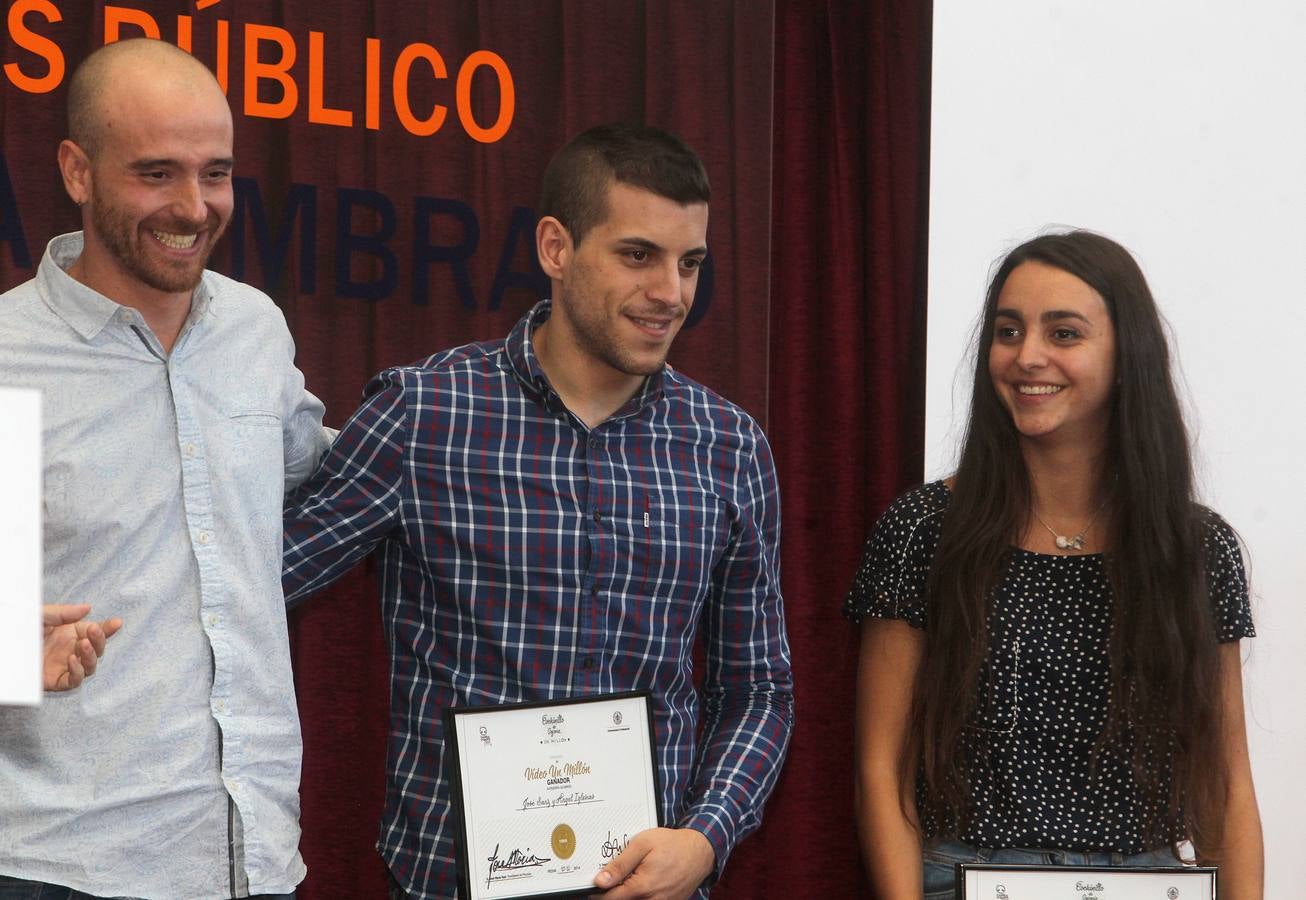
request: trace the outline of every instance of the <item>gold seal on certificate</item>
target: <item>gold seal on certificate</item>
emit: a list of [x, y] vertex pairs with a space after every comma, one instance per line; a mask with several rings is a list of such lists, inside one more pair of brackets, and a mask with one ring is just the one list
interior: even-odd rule
[[1134, 868], [1018, 865], [1008, 866], [964, 863], [957, 866], [957, 900], [1215, 900], [1216, 868], [1188, 866]]
[[649, 692], [643, 691], [555, 701], [445, 710], [446, 742], [450, 752], [450, 786], [458, 828], [457, 849], [461, 896], [477, 900], [584, 895], [594, 892], [593, 877], [637, 832], [662, 825]]
[[568, 859], [574, 854], [576, 847], [576, 839], [574, 830], [566, 824], [560, 824], [552, 832], [552, 845], [555, 855], [561, 859]]

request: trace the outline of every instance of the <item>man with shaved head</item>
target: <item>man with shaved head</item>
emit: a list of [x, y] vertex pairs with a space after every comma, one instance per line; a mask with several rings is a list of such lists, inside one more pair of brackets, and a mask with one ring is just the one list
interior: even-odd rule
[[81, 65], [69, 85], [69, 138], [59, 145], [58, 160], [66, 191], [81, 209], [82, 231], [51, 240], [34, 279], [0, 297], [0, 385], [37, 388], [43, 394], [45, 599], [52, 604], [92, 603], [98, 615], [125, 623], [94, 677], [34, 708], [0, 709], [0, 898], [82, 899], [88, 897], [185, 898], [288, 897], [306, 872], [297, 848], [301, 748], [280, 584], [282, 498], [313, 469], [327, 442], [319, 401], [305, 391], [283, 316], [267, 296], [204, 268], [232, 213], [233, 130], [230, 109], [216, 80], [200, 62], [169, 44], [141, 39], [102, 47]]

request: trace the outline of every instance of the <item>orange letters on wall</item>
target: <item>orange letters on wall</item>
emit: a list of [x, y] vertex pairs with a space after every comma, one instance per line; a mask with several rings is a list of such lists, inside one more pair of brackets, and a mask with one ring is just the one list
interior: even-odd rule
[[[485, 48], [473, 51], [459, 65], [453, 87], [453, 103], [433, 102], [429, 113], [414, 111], [412, 85], [428, 71], [435, 82], [447, 84], [451, 75], [444, 55], [431, 44], [418, 41], [401, 47], [390, 72], [391, 108], [399, 124], [414, 136], [425, 137], [439, 133], [449, 118], [450, 104], [456, 109], [458, 123], [467, 136], [480, 143], [494, 143], [507, 136], [516, 115], [516, 91], [512, 70], [501, 55]], [[298, 111], [302, 79], [307, 75], [305, 114], [310, 123], [334, 127], [354, 128], [356, 116], [348, 98], [333, 97], [337, 105], [329, 105], [326, 95], [327, 43], [324, 31], [308, 31], [307, 72], [294, 70], [299, 57], [297, 39], [289, 30], [273, 25], [243, 22], [243, 114], [253, 118], [288, 119]], [[5, 73], [12, 85], [28, 93], [47, 93], [61, 84], [67, 72], [65, 57], [58, 43], [28, 27], [27, 16], [35, 14], [54, 24], [63, 18], [52, 0], [12, 0], [6, 19], [11, 42], [46, 64], [44, 73], [34, 74], [30, 63], [15, 61], [4, 64]], [[361, 126], [373, 131], [382, 129], [383, 79], [383, 49], [381, 39], [364, 38], [364, 69]], [[165, 39], [159, 21], [149, 12], [130, 6], [104, 5], [104, 44], [139, 35], [155, 39]], [[213, 40], [215, 75], [224, 92], [228, 92], [231, 45], [229, 20], [201, 18], [201, 42]], [[498, 88], [498, 104], [493, 121], [487, 125], [478, 120], [473, 101], [473, 86], [478, 75], [494, 77]], [[193, 15], [176, 15], [175, 45], [193, 53], [197, 35]], [[214, 4], [197, 2], [197, 11]]]
[[[252, 24], [245, 25], [244, 82], [244, 113], [248, 116], [273, 119], [282, 119], [291, 117], [298, 102], [298, 87], [289, 72], [296, 59], [296, 46], [291, 34], [280, 27]], [[282, 96], [280, 100], [272, 102], [258, 100], [259, 86], [266, 79], [281, 84]], [[280, 59], [275, 62], [261, 62], [260, 46], [268, 42], [277, 44], [281, 49]]]
[[[479, 50], [469, 55], [460, 69], [456, 87], [457, 107], [461, 123], [469, 136], [480, 143], [495, 143], [506, 135], [515, 113], [515, 90], [510, 70], [502, 57], [488, 50]], [[498, 78], [500, 93], [499, 115], [494, 124], [487, 129], [481, 128], [471, 113], [471, 83], [476, 70], [482, 66], [487, 66], [493, 69]]]
[[31, 93], [46, 93], [58, 86], [64, 77], [66, 65], [62, 51], [53, 41], [28, 29], [24, 20], [27, 13], [34, 12], [43, 15], [49, 23], [61, 21], [62, 17], [57, 8], [48, 0], [18, 0], [10, 6], [7, 22], [9, 34], [15, 44], [45, 60], [48, 69], [44, 76], [32, 76], [24, 73], [17, 63], [12, 62], [4, 65], [4, 70], [10, 82], [19, 89]]
[[409, 132], [419, 136], [432, 135], [441, 128], [447, 116], [447, 108], [436, 103], [430, 116], [424, 120], [419, 119], [413, 114], [409, 101], [408, 89], [410, 69], [417, 58], [426, 59], [437, 79], [447, 79], [447, 68], [442, 57], [434, 47], [420, 43], [413, 43], [404, 48], [396, 62], [393, 75], [393, 90], [395, 111], [400, 121]]

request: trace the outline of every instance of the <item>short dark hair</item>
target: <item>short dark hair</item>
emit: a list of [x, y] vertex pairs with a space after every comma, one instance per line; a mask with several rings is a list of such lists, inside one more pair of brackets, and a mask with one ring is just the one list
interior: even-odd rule
[[577, 246], [587, 231], [607, 218], [606, 195], [609, 184], [615, 181], [649, 191], [683, 205], [710, 201], [710, 187], [705, 167], [696, 153], [678, 137], [664, 130], [643, 124], [611, 123], [590, 128], [577, 136], [554, 155], [545, 172], [539, 214], [556, 218], [566, 229]]

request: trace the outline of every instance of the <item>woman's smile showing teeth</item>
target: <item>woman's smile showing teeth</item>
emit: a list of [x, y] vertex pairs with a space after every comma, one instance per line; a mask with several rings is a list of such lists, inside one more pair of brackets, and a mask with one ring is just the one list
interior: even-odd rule
[[1069, 442], [1077, 446], [1096, 445], [1106, 439], [1115, 403], [1115, 331], [1106, 302], [1094, 288], [1066, 271], [1032, 259], [1016, 266], [1007, 276], [996, 298], [990, 298], [992, 320], [988, 350], [988, 373], [999, 402], [1006, 406], [1016, 432], [1024, 439], [1049, 446]]
[[153, 236], [161, 243], [167, 247], [177, 250], [186, 250], [191, 248], [195, 244], [198, 234], [175, 234], [153, 230], [152, 231]]

